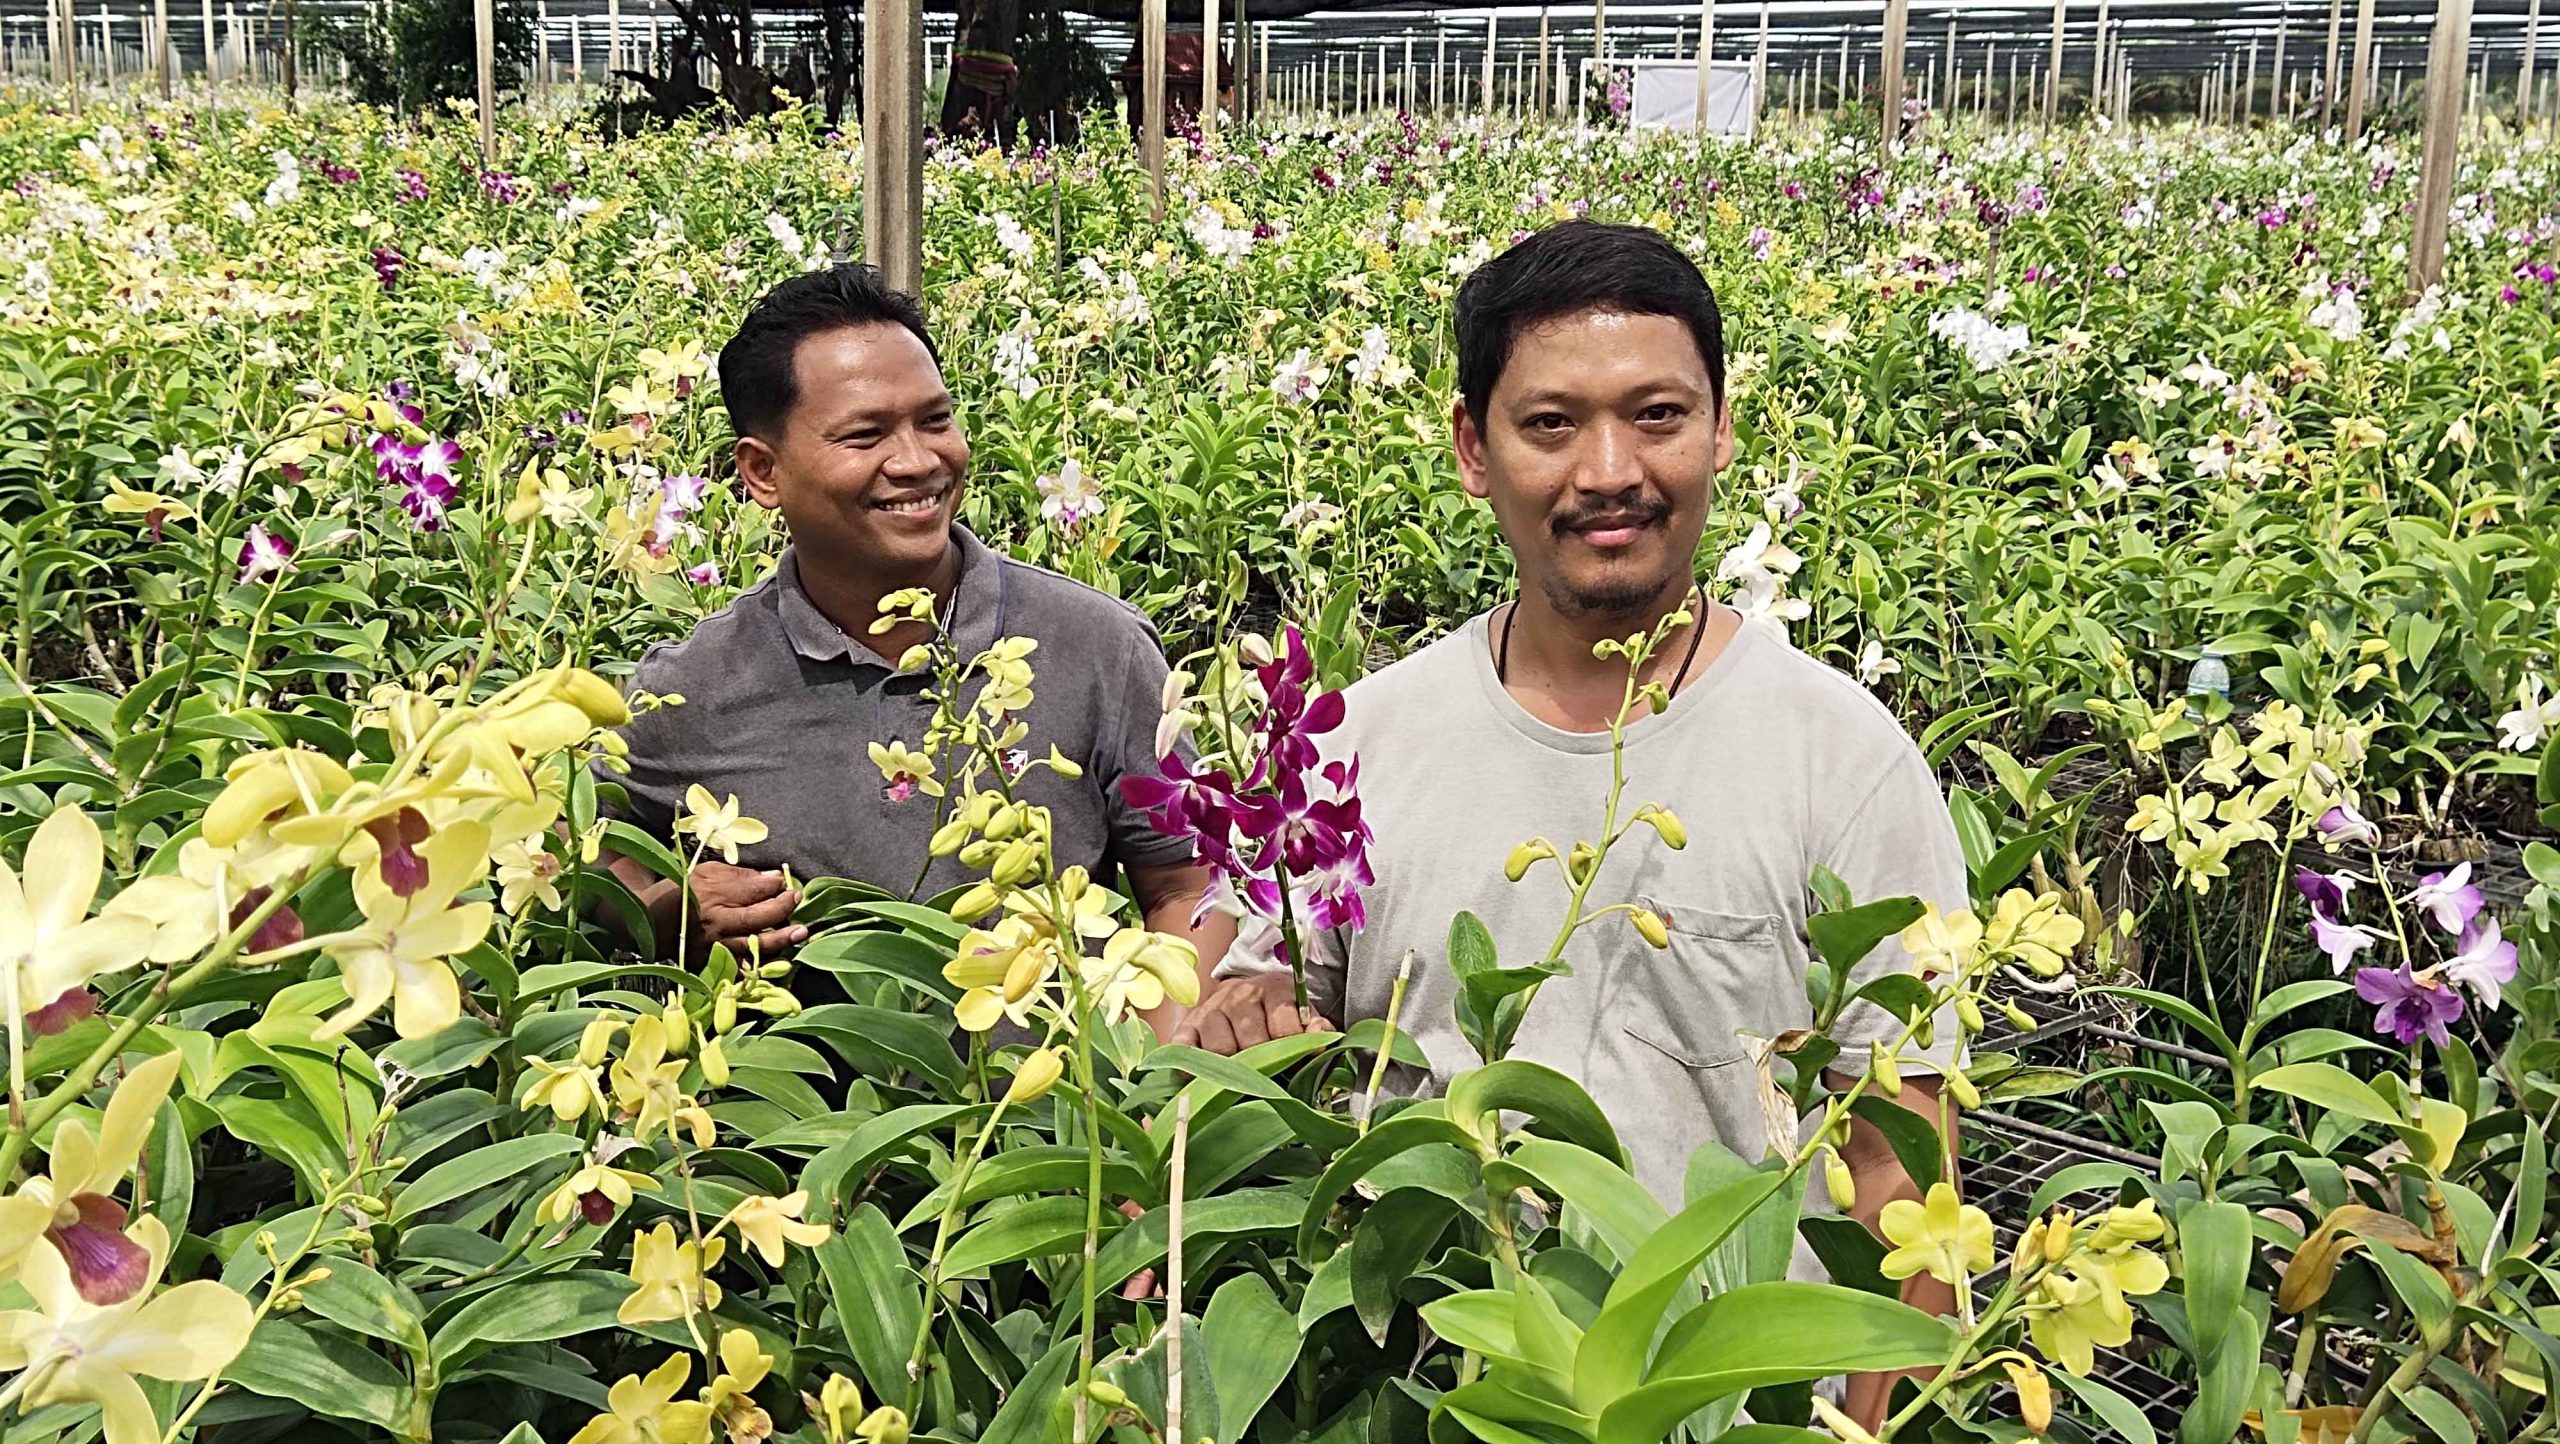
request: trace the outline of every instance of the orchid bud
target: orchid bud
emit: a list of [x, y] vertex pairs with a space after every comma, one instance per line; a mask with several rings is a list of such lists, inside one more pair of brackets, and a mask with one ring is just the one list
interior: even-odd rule
[[1018, 1003], [1040, 985], [1047, 975], [1049, 958], [1043, 948], [1023, 948], [1008, 967], [1003, 981], [1002, 996], [1006, 1003]]
[[1648, 909], [1637, 908], [1630, 911], [1630, 917], [1637, 932], [1655, 949], [1667, 949], [1670, 940], [1665, 920], [1658, 914]]
[[1943, 1075], [1943, 1085], [1948, 1093], [1960, 1107], [1968, 1110], [1979, 1108], [1981, 1104], [1981, 1096], [1978, 1088], [1966, 1073], [1960, 1069], [1952, 1069]]
[[2016, 1028], [2023, 1032], [2034, 1028], [2034, 1018], [2023, 1007], [2013, 1001], [2004, 1001], [2002, 1005], [2006, 1019]]
[[1011, 1104], [1028, 1104], [1045, 1096], [1063, 1076], [1064, 1062], [1062, 1050], [1052, 1047], [1037, 1050], [1026, 1057], [1007, 1088], [1004, 1100]]
[[1968, 1035], [1979, 1034], [1984, 1030], [1985, 1022], [1978, 1003], [1972, 994], [1959, 991], [1954, 997], [1953, 1004], [1959, 1023]]
[[1128, 1401], [1128, 1397], [1122, 1389], [1106, 1380], [1094, 1379], [1087, 1386], [1087, 1392], [1096, 1402], [1115, 1409], [1124, 1406]]
[[1018, 836], [1022, 831], [1024, 820], [1022, 811], [1018, 806], [1008, 805], [999, 808], [989, 819], [984, 830], [986, 838], [997, 841], [1008, 841]]
[[2038, 1366], [2022, 1359], [2002, 1359], [2002, 1366], [2017, 1392], [2020, 1421], [2033, 1433], [2042, 1435], [2050, 1429], [2053, 1416], [2053, 1400], [2051, 1382]]
[[1881, 1091], [1888, 1097], [1900, 1097], [1902, 1082], [1892, 1051], [1881, 1040], [1871, 1043], [1871, 1071]]
[[959, 850], [970, 838], [972, 829], [966, 820], [955, 819], [941, 826], [929, 839], [928, 850], [935, 857], [946, 857]]
[[921, 671], [931, 663], [932, 655], [930, 647], [925, 644], [917, 644], [905, 650], [898, 659], [897, 670], [901, 672], [912, 672]]
[[1507, 857], [1504, 867], [1506, 878], [1516, 884], [1537, 861], [1554, 859], [1558, 856], [1552, 844], [1541, 838], [1534, 838], [1516, 846]]
[[2075, 1240], [2076, 1226], [2074, 1213], [2069, 1210], [2057, 1210], [2046, 1230], [2043, 1241], [2045, 1263], [2058, 1265], [2071, 1251]]
[[1010, 843], [990, 871], [992, 880], [1007, 886], [1017, 884], [1029, 876], [1038, 863], [1040, 849], [1036, 839], [1025, 837]]
[[723, 1047], [717, 1038], [706, 1040], [699, 1053], [698, 1060], [706, 1082], [712, 1087], [724, 1087], [729, 1082], [730, 1071]]
[[1934, 1043], [1934, 1014], [1925, 1014], [1916, 1021], [1913, 1033], [1913, 1040], [1921, 1048], [1931, 1047]]
[[951, 904], [948, 913], [957, 921], [970, 922], [984, 917], [1000, 905], [1002, 894], [992, 883], [981, 882], [973, 885]]
[[1071, 780], [1079, 778], [1084, 774], [1081, 766], [1061, 753], [1053, 743], [1046, 764], [1054, 774], [1062, 778]]
[[1665, 844], [1675, 850], [1684, 849], [1688, 841], [1688, 835], [1684, 825], [1676, 815], [1668, 809], [1652, 804], [1647, 804], [1636, 812], [1636, 820], [1651, 825]]
[[1826, 1184], [1833, 1207], [1844, 1210], [1854, 1208], [1856, 1195], [1854, 1175], [1836, 1151], [1824, 1150]]
[[1589, 843], [1577, 841], [1574, 845], [1566, 863], [1568, 878], [1577, 887], [1587, 885], [1600, 860], [1600, 852]]
[[1270, 665], [1274, 658], [1274, 653], [1270, 642], [1259, 634], [1247, 632], [1236, 643], [1238, 655], [1246, 664], [1257, 668]]

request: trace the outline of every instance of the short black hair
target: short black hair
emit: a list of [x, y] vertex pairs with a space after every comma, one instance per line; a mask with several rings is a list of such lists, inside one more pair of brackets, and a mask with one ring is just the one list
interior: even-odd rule
[[940, 360], [917, 297], [889, 286], [874, 266], [846, 262], [784, 280], [759, 298], [719, 354], [718, 364], [723, 401], [736, 434], [772, 441], [779, 434], [800, 397], [792, 363], [799, 345], [811, 336], [838, 329], [885, 323], [900, 325], [920, 340], [939, 367]]
[[1714, 400], [1721, 405], [1726, 390], [1722, 316], [1710, 285], [1696, 265], [1662, 234], [1646, 227], [1575, 220], [1537, 231], [1478, 268], [1460, 288], [1454, 308], [1459, 391], [1471, 417], [1481, 426], [1488, 401], [1521, 330], [1543, 321], [1587, 311], [1672, 317], [1688, 327], [1706, 366]]

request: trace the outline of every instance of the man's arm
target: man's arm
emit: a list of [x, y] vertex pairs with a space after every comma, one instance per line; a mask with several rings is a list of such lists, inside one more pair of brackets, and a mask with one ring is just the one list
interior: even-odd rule
[[[1215, 911], [1202, 912], [1202, 904], [1212, 879], [1209, 870], [1193, 863], [1127, 868], [1133, 894], [1149, 930], [1190, 940], [1198, 954], [1198, 975], [1203, 1001], [1208, 998], [1213, 970], [1237, 936], [1233, 920]], [[1192, 1009], [1170, 1001], [1141, 1015], [1162, 1041], [1183, 1041], [1176, 1036]], [[1194, 913], [1202, 913], [1198, 925], [1193, 924]]]
[[[743, 959], [752, 944], [762, 956], [773, 957], [807, 939], [807, 929], [790, 922], [800, 898], [799, 889], [787, 887], [782, 872], [755, 870], [710, 860], [696, 864], [691, 873], [693, 903], [687, 908], [683, 888], [675, 880], [661, 878], [639, 861], [607, 851], [602, 857], [609, 870], [633, 892], [646, 911], [660, 961], [707, 960], [711, 944], [722, 943]], [[619, 914], [608, 908], [605, 914], [619, 926]]]
[[[1881, 1238], [1880, 1218], [1886, 1203], [1896, 1199], [1922, 1200], [1923, 1192], [1906, 1172], [1881, 1130], [1862, 1120], [1854, 1120], [1841, 1156], [1854, 1184], [1855, 1199], [1845, 1212]], [[1895, 1103], [1927, 1120], [1944, 1139], [1942, 1157], [1953, 1158], [1957, 1112], [1952, 1100], [1944, 1098], [1938, 1077], [1915, 1074], [1906, 1077]], [[1888, 1373], [1863, 1373], [1849, 1376], [1844, 1406], [1849, 1416], [1870, 1430], [1879, 1427], [1885, 1419], [1894, 1383], [1901, 1378], [1927, 1379], [1933, 1371], [1924, 1369]], [[1904, 1281], [1900, 1295], [1904, 1303], [1934, 1314], [1951, 1315], [1957, 1310], [1954, 1288], [1921, 1272]], [[1851, 1082], [1833, 1074], [1835, 1085], [1845, 1089]]]

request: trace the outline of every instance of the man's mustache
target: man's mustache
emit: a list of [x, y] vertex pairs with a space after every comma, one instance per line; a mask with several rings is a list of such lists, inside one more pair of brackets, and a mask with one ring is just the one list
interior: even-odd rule
[[1661, 498], [1639, 497], [1599, 499], [1577, 505], [1571, 510], [1551, 516], [1550, 531], [1558, 535], [1581, 531], [1628, 526], [1650, 526], [1667, 518], [1671, 510], [1669, 503]]

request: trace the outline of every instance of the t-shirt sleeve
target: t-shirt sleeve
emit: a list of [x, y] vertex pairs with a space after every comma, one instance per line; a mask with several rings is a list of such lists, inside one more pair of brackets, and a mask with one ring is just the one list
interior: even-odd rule
[[[1124, 867], [1157, 867], [1187, 864], [1194, 858], [1189, 841], [1158, 832], [1145, 813], [1124, 799], [1119, 782], [1127, 776], [1154, 777], [1161, 774], [1154, 736], [1163, 715], [1163, 689], [1171, 670], [1152, 627], [1139, 620], [1131, 630], [1112, 695], [1105, 699], [1104, 722], [1095, 742], [1096, 783], [1101, 791], [1110, 855]], [[1188, 742], [1177, 744], [1188, 757]]]
[[[1912, 895], [1950, 912], [1968, 906], [1968, 872], [1939, 783], [1916, 748], [1906, 745], [1863, 801], [1852, 808], [1816, 859], [1845, 882], [1855, 903]], [[1861, 1066], [1856, 1056], [1878, 1041], [1890, 1044], [1902, 1035], [1903, 1022], [1874, 1003], [1859, 1001], [1844, 1011], [1835, 1030], [1844, 1068]], [[1904, 1049], [1904, 1062], [1943, 1074], [1954, 1061], [1959, 1034], [1952, 1009], [1943, 1009], [1934, 1020], [1932, 1046]], [[1892, 971], [1913, 972], [1912, 960], [1897, 938], [1888, 936], [1852, 971], [1852, 989]]]
[[[686, 780], [677, 773], [677, 742], [681, 732], [680, 707], [659, 707], [636, 713], [621, 733], [627, 745], [627, 770], [614, 768], [601, 756], [590, 766], [597, 782], [619, 785], [628, 800], [621, 804], [600, 799], [599, 810], [605, 816], [627, 822], [663, 842], [669, 839]], [[633, 674], [629, 692], [657, 692], [667, 684], [661, 668], [645, 655]]]

